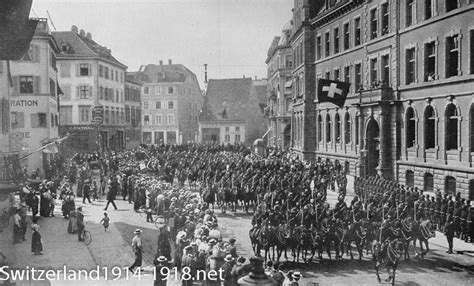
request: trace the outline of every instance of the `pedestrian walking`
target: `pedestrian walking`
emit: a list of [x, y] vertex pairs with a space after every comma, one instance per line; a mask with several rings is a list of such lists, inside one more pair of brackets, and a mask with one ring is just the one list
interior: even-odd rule
[[83, 188], [83, 204], [85, 204], [86, 199], [88, 200], [89, 204], [91, 204], [90, 195], [91, 188], [90, 181], [88, 178], [84, 183]]
[[104, 227], [104, 231], [106, 232], [109, 226], [109, 224], [110, 218], [109, 218], [107, 213], [105, 212], [103, 217], [100, 222], [103, 226]]
[[454, 253], [453, 252], [453, 240], [455, 232], [455, 223], [452, 215], [448, 215], [446, 221], [446, 223], [444, 227], [444, 232], [446, 236], [448, 243], [448, 249], [447, 253], [450, 254]]
[[134, 252], [135, 256], [135, 260], [133, 264], [129, 267], [129, 270], [133, 273], [136, 267], [139, 270], [142, 264], [143, 246], [142, 247], [141, 232], [143, 232], [139, 229], [136, 229], [134, 233], [135, 235], [132, 240], [132, 249]]
[[22, 224], [22, 220], [20, 214], [20, 209], [16, 209], [14, 217], [13, 234], [13, 242], [14, 244], [19, 243], [22, 241], [23, 235]]
[[93, 199], [93, 201], [99, 200], [98, 199], [98, 187], [96, 181], [94, 181], [92, 182], [91, 191]]
[[112, 204], [114, 206], [115, 210], [117, 210], [117, 206], [116, 206], [114, 201], [117, 193], [117, 187], [112, 180], [111, 184], [109, 184], [109, 189], [107, 193], [107, 203], [104, 209], [105, 210], [107, 210], [109, 205], [110, 204]]
[[31, 250], [34, 255], [42, 255], [43, 253], [43, 247], [41, 234], [39, 233], [40, 227], [37, 223], [38, 218], [37, 220], [36, 216], [34, 219], [33, 217], [33, 223], [31, 227], [33, 232], [32, 235], [32, 237]]

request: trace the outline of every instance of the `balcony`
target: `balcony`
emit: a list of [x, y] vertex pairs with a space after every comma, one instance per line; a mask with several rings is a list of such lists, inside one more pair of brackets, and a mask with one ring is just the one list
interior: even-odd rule
[[360, 88], [358, 92], [359, 94], [359, 102], [362, 103], [369, 103], [374, 102], [394, 100], [394, 95], [393, 91], [391, 87], [383, 83], [377, 82], [379, 83], [376, 83], [371, 86], [363, 88]]

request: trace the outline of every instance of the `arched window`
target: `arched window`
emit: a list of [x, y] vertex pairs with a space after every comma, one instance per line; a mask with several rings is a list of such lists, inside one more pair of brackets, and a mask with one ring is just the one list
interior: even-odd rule
[[340, 117], [338, 113], [336, 113], [335, 116], [335, 139], [336, 143], [340, 143], [341, 141], [341, 122]]
[[435, 148], [436, 126], [436, 120], [434, 108], [431, 106], [427, 106], [424, 113], [424, 141], [425, 149], [428, 149]]
[[345, 114], [344, 123], [344, 138], [345, 144], [347, 144], [351, 142], [351, 123], [351, 117], [349, 113], [347, 113]]
[[359, 145], [359, 134], [360, 130], [359, 129], [359, 120], [360, 120], [358, 115], [356, 115], [355, 120], [355, 144], [358, 145]]
[[451, 176], [447, 176], [445, 179], [445, 194], [451, 195], [455, 195], [456, 193], [456, 180], [455, 178]]
[[425, 173], [424, 176], [424, 191], [427, 192], [433, 192], [434, 187], [434, 183], [433, 176], [431, 173]]
[[317, 129], [318, 138], [318, 142], [322, 142], [323, 140], [323, 123], [321, 115], [319, 113], [317, 120], [317, 125], [318, 131]]
[[458, 125], [459, 115], [458, 113], [455, 105], [451, 103], [446, 107], [445, 118], [445, 124], [446, 128], [445, 133], [445, 138], [446, 150], [450, 150], [457, 149], [458, 147]]
[[409, 148], [414, 146], [415, 144], [416, 137], [415, 116], [414, 110], [411, 106], [407, 109], [406, 116], [406, 147]]
[[470, 152], [474, 152], [474, 104], [473, 104], [470, 109], [470, 116], [469, 120], [470, 124]]
[[406, 181], [406, 186], [413, 188], [414, 186], [414, 172], [410, 170], [407, 170], [406, 173], [405, 177]]
[[471, 179], [469, 182], [469, 195], [468, 199], [471, 201], [473, 201], [474, 199], [474, 179]]
[[326, 117], [326, 142], [331, 142], [332, 132], [332, 124], [331, 119], [329, 114], [327, 114]]
[[350, 175], [350, 163], [349, 161], [345, 161], [345, 168], [344, 166], [345, 173], [346, 175]]

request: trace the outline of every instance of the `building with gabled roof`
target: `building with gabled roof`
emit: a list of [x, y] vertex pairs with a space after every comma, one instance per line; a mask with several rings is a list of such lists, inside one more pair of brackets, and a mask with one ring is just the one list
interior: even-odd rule
[[[9, 62], [9, 74], [13, 88], [10, 98], [10, 151], [18, 153], [21, 160], [19, 164], [29, 172], [39, 170], [42, 176], [50, 177], [49, 166], [58, 151], [54, 144], [48, 145], [58, 139], [59, 111], [58, 107], [59, 101], [56, 57], [59, 51], [58, 46], [51, 34], [47, 19], [40, 18], [30, 45], [30, 49], [26, 52], [20, 60]], [[42, 148], [46, 145], [52, 148]], [[7, 71], [5, 62], [5, 73]]]
[[198, 125], [197, 123], [199, 112], [202, 106], [202, 99], [201, 92], [196, 75], [185, 66], [181, 64], [173, 64], [171, 59], [166, 65], [161, 60], [158, 65], [153, 64], [143, 65], [137, 72], [129, 73], [129, 77], [141, 82], [142, 108], [141, 107], [142, 125], [142, 142], [146, 144], [152, 144], [156, 145], [165, 144], [180, 144], [196, 142]]
[[259, 104], [259, 100], [256, 88], [251, 78], [245, 78], [227, 79], [210, 79], [208, 83], [207, 88], [203, 95], [204, 97], [203, 108], [199, 118], [199, 141], [205, 143], [230, 144], [238, 144], [243, 143], [247, 145], [251, 144], [257, 139], [262, 137], [266, 130], [266, 125], [264, 119], [264, 115]]
[[[60, 116], [60, 134], [63, 136], [67, 134], [75, 134], [74, 140], [65, 141], [65, 151], [69, 153], [95, 151], [100, 149], [105, 150], [122, 150], [125, 146], [125, 98], [124, 94], [126, 65], [117, 60], [112, 54], [110, 50], [93, 40], [91, 34], [72, 26], [71, 31], [64, 31], [52, 32], [53, 36], [59, 47], [60, 51], [58, 55], [58, 71], [61, 88], [64, 93], [61, 99]], [[103, 110], [102, 123], [98, 125], [93, 117], [92, 109], [100, 105]]]

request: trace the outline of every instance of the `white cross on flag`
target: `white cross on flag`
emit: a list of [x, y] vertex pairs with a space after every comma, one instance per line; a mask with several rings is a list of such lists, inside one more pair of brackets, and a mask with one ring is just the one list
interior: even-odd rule
[[345, 100], [349, 91], [350, 83], [330, 80], [322, 79], [318, 79], [318, 100], [320, 103], [325, 102], [330, 102], [342, 108], [345, 104]]

